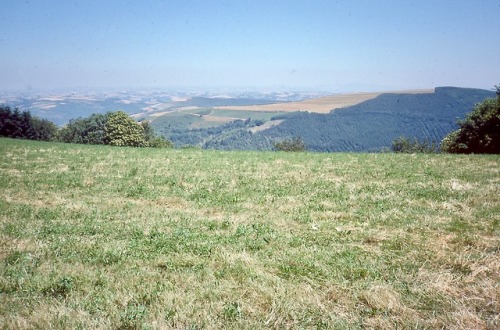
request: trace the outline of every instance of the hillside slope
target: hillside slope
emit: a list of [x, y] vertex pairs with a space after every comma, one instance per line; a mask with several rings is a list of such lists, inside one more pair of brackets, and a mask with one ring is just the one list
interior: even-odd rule
[[225, 139], [215, 139], [211, 142], [205, 144], [205, 148], [228, 149], [238, 149], [242, 146], [265, 146], [270, 149], [273, 141], [293, 137], [301, 137], [309, 150], [330, 152], [335, 151], [373, 152], [389, 147], [394, 139], [400, 136], [414, 137], [439, 142], [446, 135], [457, 127], [456, 122], [472, 109], [475, 104], [489, 97], [493, 97], [495, 93], [485, 90], [449, 87], [437, 87], [434, 93], [410, 94], [402, 94], [388, 93], [347, 108], [333, 111], [328, 114], [301, 112], [280, 115], [274, 118], [284, 120], [281, 124], [253, 134], [240, 134], [240, 139], [232, 136]]

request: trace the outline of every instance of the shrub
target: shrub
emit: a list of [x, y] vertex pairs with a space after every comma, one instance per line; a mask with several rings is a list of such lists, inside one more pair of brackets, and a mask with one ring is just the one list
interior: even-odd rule
[[155, 137], [148, 142], [148, 147], [159, 148], [173, 148], [173, 143], [169, 140], [162, 136], [159, 136]]
[[428, 140], [420, 141], [416, 138], [412, 139], [405, 137], [397, 137], [392, 143], [391, 150], [396, 153], [434, 153], [438, 151], [437, 143], [433, 142], [429, 142]]
[[146, 140], [144, 134], [144, 127], [137, 123], [123, 111], [118, 111], [109, 114], [105, 127], [106, 139], [109, 145], [118, 146], [122, 146], [143, 147], [147, 146]]
[[306, 151], [306, 148], [304, 143], [300, 137], [295, 137], [295, 138], [283, 140], [279, 142], [274, 142], [274, 147], [277, 151], [296, 152]]
[[32, 139], [36, 140], [47, 141], [52, 141], [56, 139], [58, 132], [58, 127], [54, 123], [50, 121], [45, 119], [41, 119], [37, 117], [32, 117], [32, 122], [33, 134]]
[[96, 145], [101, 144], [107, 144], [106, 137], [105, 127], [108, 119], [109, 113], [105, 114], [93, 114], [87, 118], [81, 118], [70, 120], [70, 122], [59, 131], [59, 141], [69, 143], [92, 144]]
[[143, 120], [140, 124], [142, 127], [144, 131], [144, 138], [148, 147], [161, 148], [171, 148], [173, 147], [173, 143], [169, 140], [167, 140], [164, 136], [160, 136], [156, 135], [154, 128], [149, 121], [145, 120]]
[[453, 153], [475, 153], [500, 154], [500, 95], [497, 91], [497, 100], [492, 99], [488, 99], [476, 106], [471, 113], [469, 113], [465, 119], [459, 122], [459, 129], [452, 132], [444, 138], [441, 144], [441, 151]]

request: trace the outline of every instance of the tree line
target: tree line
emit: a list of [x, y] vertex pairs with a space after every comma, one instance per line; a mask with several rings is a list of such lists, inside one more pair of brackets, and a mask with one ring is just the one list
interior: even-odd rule
[[[472, 89], [445, 87], [435, 89], [435, 93], [421, 94], [383, 94], [376, 98], [341, 110], [336, 110], [326, 114], [311, 113], [303, 112], [280, 114], [272, 118], [284, 121], [280, 124], [256, 134], [254, 138], [265, 137], [271, 140], [279, 140], [285, 138], [301, 137], [308, 150], [326, 152], [378, 152], [389, 149], [394, 140], [401, 136], [409, 138], [412, 145], [415, 139], [431, 148], [433, 143], [438, 146], [445, 136], [458, 128], [457, 119], [466, 117], [476, 104], [495, 95], [490, 91]], [[425, 146], [418, 145], [414, 149], [418, 150]]]
[[[217, 127], [183, 130], [172, 129], [169, 137], [182, 145], [201, 145], [205, 148], [232, 149], [243, 144], [246, 149], [264, 148], [287, 151], [335, 151], [319, 149], [314, 145], [335, 144], [337, 148], [347, 148], [352, 151], [359, 147], [359, 136], [352, 136], [353, 128], [353, 117], [358, 118], [357, 124], [366, 122], [369, 126], [363, 126], [367, 140], [379, 131], [374, 128], [374, 123], [387, 126], [389, 121], [398, 117], [389, 113], [357, 112], [344, 110], [325, 115], [297, 113], [286, 115], [285, 122], [272, 128], [256, 134], [249, 131], [249, 127], [258, 126], [263, 123], [249, 119], [245, 121], [240, 120]], [[161, 135], [157, 135], [153, 127], [148, 121], [136, 122], [124, 112], [120, 111], [103, 114], [94, 114], [88, 117], [70, 120], [68, 124], [60, 128], [50, 121], [32, 116], [29, 111], [22, 111], [5, 106], [0, 106], [0, 136], [36, 140], [86, 144], [99, 144], [117, 146], [148, 147], [173, 147], [173, 143]], [[392, 141], [392, 151], [403, 153], [434, 152], [463, 153], [487, 153], [500, 154], [500, 85], [496, 85], [496, 99], [489, 98], [477, 104], [464, 119], [458, 122], [458, 128], [447, 135], [439, 142], [401, 136]], [[408, 131], [416, 133], [419, 128], [432, 132], [440, 121], [436, 114], [421, 116], [414, 112], [407, 122], [399, 120], [394, 123], [399, 127], [407, 125]], [[338, 130], [335, 135], [329, 134], [319, 124], [328, 124], [326, 128]], [[339, 125], [345, 115], [348, 125]], [[336, 141], [332, 141], [332, 136], [341, 136]], [[308, 135], [296, 134], [298, 132], [307, 132]], [[366, 120], [376, 118], [381, 120]], [[345, 129], [339, 133], [341, 127]], [[335, 119], [330, 122], [330, 117]]]
[[466, 115], [465, 119], [458, 121], [459, 128], [446, 135], [440, 144], [440, 148], [434, 143], [401, 137], [393, 141], [392, 148], [394, 152], [410, 153], [417, 152], [431, 153], [439, 151], [450, 153], [471, 154], [471, 153], [482, 154], [500, 154], [500, 85], [495, 85], [497, 99], [489, 98], [475, 106], [471, 112]]
[[17, 108], [13, 109], [8, 106], [0, 106], [0, 136], [5, 137], [35, 140], [98, 145], [124, 146], [137, 147], [149, 147], [166, 148], [173, 147], [173, 144], [162, 136], [157, 135], [148, 121], [137, 123], [123, 111], [109, 112], [105, 114], [94, 114], [88, 117], [70, 120], [68, 124], [60, 128], [53, 123], [45, 119], [41, 119], [31, 115], [29, 111], [21, 111]]
[[455, 153], [463, 153], [467, 154], [474, 153], [500, 154], [500, 85], [496, 85], [496, 99], [488, 99], [483, 102], [478, 104], [474, 107], [473, 111], [468, 114], [464, 120], [459, 121], [459, 129], [452, 132], [444, 138], [441, 144], [441, 149], [446, 152]]
[[18, 109], [12, 109], [7, 106], [0, 106], [0, 136], [6, 137], [26, 139], [35, 140], [50, 141], [54, 140], [58, 130], [57, 126], [51, 122], [47, 120], [32, 116], [29, 111], [21, 111]]

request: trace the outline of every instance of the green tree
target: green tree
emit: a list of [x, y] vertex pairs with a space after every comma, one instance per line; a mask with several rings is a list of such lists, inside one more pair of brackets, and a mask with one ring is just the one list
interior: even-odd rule
[[21, 116], [20, 112], [17, 108], [13, 110], [8, 106], [2, 106], [0, 109], [0, 136], [16, 138], [17, 137], [21, 137], [22, 131], [20, 126]]
[[41, 119], [37, 117], [32, 117], [32, 122], [33, 134], [32, 139], [36, 140], [47, 141], [52, 141], [56, 139], [58, 132], [58, 127], [54, 123], [50, 121], [45, 119]]
[[81, 118], [70, 120], [70, 122], [61, 129], [59, 133], [59, 140], [68, 143], [91, 144], [106, 144], [106, 136], [105, 127], [108, 119], [109, 113], [105, 114], [93, 114], [87, 118]]
[[155, 131], [153, 126], [151, 125], [150, 121], [144, 120], [140, 123], [144, 131], [144, 138], [146, 142], [146, 146], [148, 147], [161, 148], [171, 148], [173, 147], [173, 143], [169, 140], [168, 140], [163, 136], [158, 136]]
[[140, 122], [140, 124], [142, 127], [143, 128], [145, 141], [149, 143], [151, 140], [155, 139], [156, 135], [153, 127], [150, 122], [151, 121], [145, 120], [144, 120]]
[[12, 109], [7, 106], [1, 108], [0, 113], [0, 136], [15, 138], [29, 139], [32, 134], [31, 120], [32, 121], [30, 113], [26, 111], [21, 112], [18, 108]]
[[112, 112], [104, 114], [92, 114], [90, 117], [84, 118], [73, 119], [59, 131], [58, 136], [60, 141], [68, 143], [91, 144], [104, 144], [118, 146], [150, 147], [165, 148], [173, 147], [173, 143], [161, 136], [156, 135], [153, 127], [148, 121], [144, 121], [139, 124], [122, 111]]
[[446, 152], [455, 153], [462, 153], [466, 154], [475, 153], [500, 154], [500, 85], [496, 86], [497, 99], [488, 99], [476, 106], [471, 113], [469, 113], [465, 119], [459, 122], [459, 129], [452, 132], [444, 138], [441, 144], [441, 149]]
[[17, 107], [13, 110], [7, 106], [0, 106], [0, 136], [25, 139], [50, 141], [54, 139], [58, 130], [56, 125], [47, 120], [32, 116], [29, 111], [20, 111]]
[[500, 83], [499, 85], [495, 85], [496, 92], [497, 98], [497, 104], [500, 108]]
[[148, 145], [145, 138], [143, 126], [137, 123], [123, 111], [118, 111], [109, 114], [105, 127], [106, 140], [107, 144], [115, 146], [121, 146], [144, 147]]

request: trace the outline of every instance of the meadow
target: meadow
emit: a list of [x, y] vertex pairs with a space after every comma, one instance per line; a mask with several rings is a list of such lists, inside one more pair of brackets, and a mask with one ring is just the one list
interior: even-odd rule
[[64, 329], [69, 328], [94, 329], [212, 329], [229, 328], [252, 329], [359, 329], [363, 328], [384, 329], [494, 329], [500, 327], [500, 257], [500, 157], [496, 155], [301, 153], [219, 151], [188, 149], [121, 148], [0, 139], [0, 329]]

